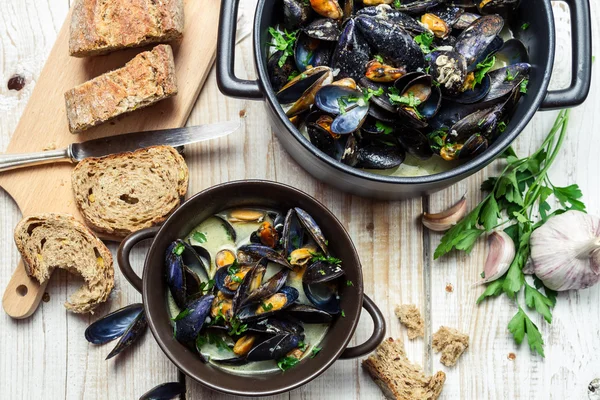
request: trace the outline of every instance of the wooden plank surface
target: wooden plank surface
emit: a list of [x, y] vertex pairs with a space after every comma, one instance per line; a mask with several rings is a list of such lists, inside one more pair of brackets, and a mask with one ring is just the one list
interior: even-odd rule
[[[346, 195], [309, 177], [284, 151], [268, 126], [262, 103], [228, 99], [218, 93], [213, 70], [187, 124], [191, 125], [241, 117], [244, 128], [224, 139], [188, 147], [186, 152], [191, 171], [190, 194], [220, 182], [248, 178], [267, 178], [294, 185], [319, 198], [338, 216], [352, 235], [364, 265], [365, 291], [380, 305], [388, 323], [388, 335], [404, 338], [410, 358], [432, 371], [443, 370], [448, 375], [442, 399], [587, 399], [586, 386], [593, 378], [600, 377], [600, 337], [600, 288], [560, 294], [552, 326], [535, 317], [546, 341], [546, 360], [531, 354], [526, 345], [517, 348], [505, 326], [515, 311], [513, 305], [499, 298], [478, 307], [474, 301], [483, 289], [469, 287], [478, 276], [485, 256], [483, 245], [476, 247], [470, 257], [452, 256], [436, 262], [430, 257], [441, 236], [422, 231], [418, 219], [423, 210], [440, 211], [466, 192], [470, 207], [480, 200], [478, 185], [489, 175], [497, 172], [497, 163], [449, 189], [426, 198], [399, 202], [382, 202]], [[66, 313], [61, 302], [79, 285], [71, 275], [58, 273], [47, 288], [50, 298], [31, 319], [15, 321], [2, 314], [0, 318], [0, 398], [33, 399], [133, 399], [154, 385], [176, 379], [176, 371], [148, 333], [144, 340], [117, 360], [103, 361], [112, 345], [90, 346], [83, 338], [83, 331], [92, 319]], [[3, 0], [0, 5], [0, 150], [4, 152], [68, 10], [67, 0]], [[556, 184], [580, 183], [590, 213], [600, 214], [600, 190], [596, 171], [600, 170], [600, 159], [597, 155], [599, 133], [600, 86], [595, 82], [586, 104], [573, 111], [567, 142], [550, 175]], [[462, 329], [472, 336], [471, 346], [455, 368], [446, 368], [439, 363], [439, 356], [431, 353], [429, 341], [409, 341], [392, 313], [396, 303], [415, 302], [425, 314], [429, 334], [443, 324]], [[358, 360], [339, 361], [314, 382], [275, 399], [382, 399], [381, 392], [363, 372]], [[4, 288], [19, 257], [12, 240], [12, 230], [20, 218], [19, 210], [4, 191], [0, 195], [0, 291]], [[559, 2], [555, 6], [559, 34], [553, 88], [569, 82], [569, 56], [568, 13]], [[556, 112], [538, 113], [514, 146], [524, 156], [538, 146], [554, 120]], [[99, 310], [101, 314], [142, 299], [117, 272], [116, 285], [110, 304]], [[240, 77], [254, 77], [251, 42], [248, 38], [239, 44], [236, 70]], [[189, 399], [230, 399], [187, 380]], [[22, 92], [8, 91], [5, 83], [13, 73], [24, 73], [28, 81]], [[367, 315], [363, 316], [352, 343], [358, 344], [369, 336], [372, 326]], [[131, 261], [140, 270], [146, 247], [140, 245]], [[594, 25], [594, 54], [599, 54], [600, 31]], [[592, 1], [592, 21], [600, 21], [600, 7]], [[252, 13], [255, 0], [241, 0], [245, 11]], [[508, 360], [508, 353], [516, 354], [516, 360]], [[596, 76], [600, 71], [597, 62], [594, 66]], [[452, 293], [445, 289], [452, 284]]]

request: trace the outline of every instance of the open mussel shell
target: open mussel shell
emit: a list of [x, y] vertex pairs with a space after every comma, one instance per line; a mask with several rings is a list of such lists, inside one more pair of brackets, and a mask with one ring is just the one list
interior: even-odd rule
[[279, 64], [284, 53], [281, 49], [270, 56], [267, 63], [267, 69], [269, 76], [269, 80], [273, 86], [273, 90], [277, 92], [283, 88], [288, 82], [290, 77], [295, 70], [296, 72], [296, 65], [293, 57], [287, 57], [281, 66]]
[[212, 303], [215, 295], [205, 295], [187, 305], [188, 314], [175, 322], [175, 338], [179, 341], [185, 343], [191, 342], [195, 340], [210, 312]]
[[488, 74], [483, 77], [481, 84], [478, 84], [473, 88], [466, 90], [458, 95], [453, 97], [449, 97], [450, 100], [461, 104], [472, 104], [476, 103], [480, 101], [486, 97], [490, 91], [491, 87], [491, 80]]
[[504, 15], [513, 11], [519, 6], [520, 0], [495, 0], [483, 1], [477, 1], [477, 7], [478, 11], [482, 14], [500, 14]]
[[143, 305], [140, 303], [136, 303], [125, 307], [115, 311], [97, 320], [88, 327], [85, 332], [85, 337], [88, 342], [95, 344], [103, 344], [113, 340], [123, 335], [133, 321], [137, 318], [140, 313], [143, 313]]
[[294, 209], [290, 209], [287, 213], [285, 219], [282, 236], [283, 243], [284, 255], [287, 258], [295, 250], [302, 247], [304, 244], [304, 231], [302, 226], [298, 218]]
[[[355, 19], [356, 25], [372, 48], [397, 68], [403, 67], [407, 70], [416, 70], [425, 66], [424, 54], [419, 46], [408, 32], [392, 22], [384, 19], [365, 15], [358, 15]], [[364, 72], [365, 61], [361, 66]]]
[[[218, 268], [214, 277], [215, 286], [223, 293], [228, 296], [234, 296], [235, 292], [241, 283], [236, 283], [231, 281], [231, 278], [228, 279], [229, 275], [229, 271], [227, 266], [220, 268]], [[235, 276], [243, 281], [246, 274], [249, 273], [251, 266], [242, 266], [236, 274], [234, 274]]]
[[247, 361], [257, 361], [276, 360], [282, 358], [290, 351], [297, 347], [301, 340], [301, 336], [290, 334], [284, 334], [271, 337], [252, 348], [246, 356]]
[[435, 81], [439, 83], [442, 93], [447, 96], [455, 96], [460, 93], [467, 74], [467, 63], [465, 58], [460, 54], [454, 51], [438, 50], [432, 52], [426, 57], [430, 64], [430, 73]]
[[[201, 278], [193, 271], [186, 265], [194, 265], [198, 270], [206, 272], [206, 268], [203, 262], [190, 244], [178, 239], [171, 244], [167, 249], [165, 257], [167, 284], [174, 299], [179, 308], [184, 308], [190, 296], [194, 295], [200, 290]], [[179, 255], [174, 253], [174, 249], [179, 246], [183, 246], [183, 251]], [[208, 272], [205, 277], [208, 282]]]
[[340, 104], [342, 100], [347, 99], [345, 100], [349, 107], [356, 103], [350, 99], [358, 98], [362, 96], [362, 92], [360, 90], [354, 89], [344, 86], [334, 85], [330, 84], [322, 87], [317, 93], [315, 97], [315, 104], [320, 110], [334, 115], [338, 115], [341, 113]]
[[286, 258], [273, 248], [259, 244], [250, 243], [239, 247], [238, 252], [245, 253], [258, 258], [265, 258], [273, 262], [281, 265], [292, 270], [292, 266], [288, 262]]
[[323, 261], [316, 261], [307, 268], [303, 275], [302, 281], [307, 284], [320, 283], [330, 281], [338, 278], [344, 275], [343, 269], [338, 265], [333, 264]]
[[405, 151], [401, 148], [393, 143], [372, 143], [359, 148], [357, 158], [357, 162], [356, 166], [359, 168], [381, 170], [396, 168], [404, 162], [405, 158]]
[[[310, 140], [313, 145], [327, 155], [331, 157], [336, 158], [337, 156], [343, 149], [339, 140], [339, 138], [334, 138], [330, 132], [325, 129], [321, 126], [315, 123], [307, 123], [306, 126], [307, 132]], [[333, 117], [332, 120], [333, 123]]]
[[364, 73], [364, 66], [368, 63], [370, 55], [370, 49], [367, 42], [360, 32], [358, 32], [354, 19], [349, 19], [345, 25], [336, 47], [333, 53], [331, 65], [333, 69], [339, 71], [337, 77], [339, 79], [349, 77], [358, 80]]
[[489, 54], [498, 50], [502, 46], [502, 41], [499, 48], [497, 45], [490, 47], [495, 40], [498, 44], [497, 38], [504, 25], [504, 19], [498, 15], [488, 15], [480, 18], [475, 21], [458, 36], [457, 41], [454, 47], [454, 50], [464, 56], [467, 64], [468, 71], [472, 71], [476, 68], [476, 64], [486, 58]]
[[327, 323], [332, 321], [333, 317], [332, 315], [318, 308], [309, 305], [301, 304], [294, 304], [287, 309], [287, 313], [292, 316], [305, 323]]
[[186, 387], [184, 383], [178, 382], [170, 382], [168, 383], [160, 384], [151, 389], [147, 392], [142, 395], [139, 400], [168, 400], [178, 398], [186, 393]]
[[[390, 124], [395, 124], [398, 119], [397, 113], [397, 109], [394, 105], [393, 113], [379, 106], [373, 101], [372, 101], [369, 108], [368, 114], [373, 117], [377, 120]], [[389, 102], [389, 97], [388, 100]]]
[[302, 25], [306, 24], [309, 19], [313, 13], [310, 3], [302, 0], [283, 0], [283, 18], [284, 26], [288, 31], [292, 31], [298, 29]]
[[[490, 80], [490, 89], [487, 95], [482, 99], [481, 103], [489, 105], [504, 99], [518, 87], [520, 86], [524, 79], [528, 79], [529, 73], [531, 67], [530, 64], [524, 63], [519, 63], [495, 70], [488, 73], [488, 76]], [[510, 80], [507, 78], [510, 76]]]
[[331, 126], [332, 133], [342, 135], [346, 135], [357, 131], [362, 125], [365, 119], [368, 114], [369, 104], [360, 105], [359, 103], [347, 108], [345, 112], [335, 118]]
[[406, 127], [402, 127], [396, 131], [396, 136], [401, 145], [412, 155], [422, 160], [428, 160], [433, 154], [428, 138], [424, 134], [417, 130]]
[[273, 295], [279, 291], [285, 284], [288, 277], [289, 271], [288, 269], [282, 269], [268, 280], [256, 289], [248, 293], [247, 297], [242, 301], [241, 305], [247, 304], [251, 304], [255, 302], [259, 302]]
[[[373, 82], [364, 76], [358, 81], [361, 87], [375, 91], [383, 90], [384, 95], [378, 96], [371, 96], [370, 102], [390, 113], [397, 113], [397, 107], [391, 101], [387, 93], [389, 93], [389, 88], [393, 85], [389, 84], [380, 82]], [[405, 75], [398, 79], [402, 79]]]
[[138, 340], [144, 333], [147, 327], [147, 322], [145, 312], [142, 310], [130, 324], [127, 329], [121, 337], [116, 345], [106, 358], [106, 360], [112, 358], [130, 346]]
[[361, 127], [361, 135], [366, 136], [372, 136], [376, 137], [387, 134], [394, 130], [395, 126], [394, 124], [387, 123], [379, 120], [370, 115], [369, 115]]
[[320, 40], [325, 41], [337, 42], [342, 32], [341, 32], [338, 22], [332, 19], [328, 18], [317, 18], [302, 28], [302, 31], [309, 37]]
[[[264, 333], [270, 335], [277, 335], [289, 333], [300, 335], [304, 332], [304, 326], [293, 318], [277, 316], [247, 323], [247, 328], [248, 332]], [[290, 314], [290, 307], [295, 307], [299, 304], [295, 304], [287, 308], [286, 314]]]
[[325, 238], [321, 229], [316, 222], [309, 213], [300, 208], [296, 207], [294, 209], [298, 218], [300, 222], [304, 228], [314, 240], [317, 244], [322, 250], [324, 254], [328, 256], [329, 254], [327, 246], [327, 241]]
[[292, 117], [309, 109], [314, 102], [314, 98], [321, 86], [331, 83], [333, 76], [331, 68], [324, 66], [320, 66], [308, 69], [287, 83], [277, 94], [278, 101], [282, 104], [293, 104], [286, 114], [288, 117]]
[[484, 152], [488, 147], [488, 139], [480, 134], [475, 134], [470, 137], [463, 145], [458, 154], [458, 158], [461, 159], [471, 158], [476, 156]]
[[263, 263], [259, 262], [245, 275], [240, 285], [237, 290], [236, 290], [232, 300], [232, 312], [235, 314], [241, 307], [244, 303], [249, 294], [260, 287], [262, 283], [263, 278], [266, 271], [266, 267]]
[[528, 52], [523, 42], [515, 38], [511, 38], [505, 42], [495, 55], [497, 62], [505, 63], [506, 65], [510, 65], [522, 63], [529, 63], [529, 57]]
[[304, 72], [309, 67], [327, 66], [330, 62], [331, 54], [331, 48], [328, 42], [326, 42], [313, 38], [301, 33], [296, 42], [294, 56], [296, 67], [300, 72]]
[[269, 317], [293, 304], [299, 298], [299, 293], [297, 289], [289, 286], [283, 286], [278, 292], [269, 297], [261, 299], [260, 304], [250, 304], [242, 308], [236, 315], [241, 322], [246, 322]]
[[303, 288], [306, 296], [313, 305], [319, 309], [332, 315], [338, 314], [341, 312], [340, 303], [340, 299], [335, 281], [329, 281], [329, 282], [309, 284], [303, 282]]

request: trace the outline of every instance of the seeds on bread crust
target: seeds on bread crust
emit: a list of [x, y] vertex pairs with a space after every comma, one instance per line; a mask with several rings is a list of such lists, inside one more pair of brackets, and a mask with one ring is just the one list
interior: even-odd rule
[[155, 146], [129, 153], [116, 154], [98, 158], [89, 158], [80, 162], [72, 172], [72, 185], [76, 203], [86, 222], [94, 231], [101, 232], [111, 236], [124, 237], [133, 232], [162, 223], [180, 204], [180, 199], [186, 194], [188, 185], [188, 169], [184, 159], [172, 146]]

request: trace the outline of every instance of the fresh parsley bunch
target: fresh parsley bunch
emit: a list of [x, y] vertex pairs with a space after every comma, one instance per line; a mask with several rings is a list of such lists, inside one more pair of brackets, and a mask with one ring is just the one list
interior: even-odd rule
[[[499, 176], [487, 179], [482, 185], [481, 189], [488, 194], [466, 217], [444, 234], [434, 254], [435, 260], [453, 250], [470, 252], [482, 234], [501, 228], [511, 237], [515, 244], [516, 254], [506, 274], [501, 278], [488, 284], [486, 290], [477, 300], [478, 304], [489, 298], [504, 294], [517, 303], [518, 311], [508, 324], [508, 328], [519, 345], [526, 336], [531, 349], [544, 357], [543, 339], [536, 324], [532, 321], [518, 301], [518, 295], [523, 288], [526, 307], [540, 313], [548, 323], [552, 323], [552, 309], [556, 303], [556, 292], [545, 287], [540, 280], [534, 277], [533, 286], [526, 281], [523, 270], [530, 256], [530, 247], [529, 240], [533, 231], [543, 224], [552, 216], [571, 210], [585, 211], [585, 205], [581, 202], [582, 192], [576, 184], [565, 187], [554, 186], [548, 176], [548, 171], [558, 155], [566, 136], [570, 110], [563, 110], [559, 114], [550, 132], [538, 150], [528, 157], [519, 158], [510, 147], [503, 155], [507, 164]], [[552, 195], [560, 205], [553, 212], [549, 200]]]

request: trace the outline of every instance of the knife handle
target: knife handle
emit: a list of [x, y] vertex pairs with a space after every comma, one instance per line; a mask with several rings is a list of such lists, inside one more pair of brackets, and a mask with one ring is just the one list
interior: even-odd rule
[[0, 172], [14, 169], [29, 166], [39, 165], [58, 162], [72, 162], [72, 160], [69, 147], [65, 149], [53, 150], [33, 153], [13, 154], [0, 154]]

